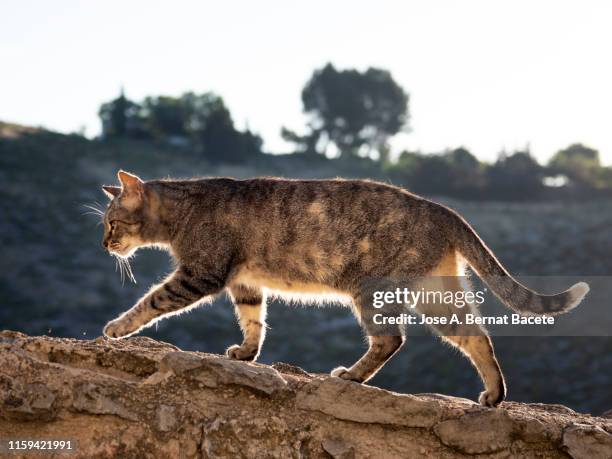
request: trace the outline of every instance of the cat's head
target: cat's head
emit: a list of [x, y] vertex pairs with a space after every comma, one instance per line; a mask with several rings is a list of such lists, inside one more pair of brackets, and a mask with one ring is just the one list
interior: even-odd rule
[[117, 175], [122, 186], [102, 186], [103, 190], [111, 201], [105, 211], [103, 220], [104, 226], [103, 246], [112, 254], [122, 257], [129, 257], [140, 247], [146, 244], [142, 234], [148, 218], [145, 184], [140, 178], [133, 174], [120, 170]]

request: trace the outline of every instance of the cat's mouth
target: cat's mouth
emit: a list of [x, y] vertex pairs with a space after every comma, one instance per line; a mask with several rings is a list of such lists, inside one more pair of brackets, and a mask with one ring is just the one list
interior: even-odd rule
[[127, 258], [132, 254], [135, 249], [131, 247], [127, 244], [116, 243], [109, 246], [109, 253], [113, 255], [118, 256], [123, 258]]

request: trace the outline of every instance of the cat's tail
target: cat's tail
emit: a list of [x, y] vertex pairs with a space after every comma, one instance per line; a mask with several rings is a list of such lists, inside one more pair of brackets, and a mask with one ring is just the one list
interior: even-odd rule
[[540, 294], [526, 287], [516, 280], [501, 264], [475, 231], [460, 215], [452, 211], [453, 225], [453, 238], [457, 249], [479, 276], [493, 291], [500, 300], [511, 309], [524, 314], [536, 314], [557, 315], [570, 311], [578, 305], [589, 291], [589, 285], [584, 282], [577, 283], [565, 291], [557, 294], [549, 295]]

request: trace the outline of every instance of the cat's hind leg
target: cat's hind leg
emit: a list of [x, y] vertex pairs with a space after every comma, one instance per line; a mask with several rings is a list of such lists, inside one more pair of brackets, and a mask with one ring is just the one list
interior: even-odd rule
[[265, 322], [266, 316], [266, 301], [265, 296], [262, 290], [241, 285], [234, 285], [228, 288], [228, 292], [234, 304], [237, 318], [244, 337], [242, 344], [230, 346], [226, 352], [227, 356], [234, 359], [252, 361], [256, 360], [258, 356], [265, 337], [266, 326]]
[[[493, 347], [490, 336], [484, 335], [451, 336], [441, 336], [444, 340], [457, 347], [462, 353], [468, 357], [478, 372], [485, 385], [485, 390], [479, 395], [479, 402], [485, 406], [494, 407], [504, 400], [506, 393], [506, 387], [504, 378], [494, 353]], [[466, 333], [472, 333], [470, 330]]]
[[[504, 400], [506, 393], [506, 387], [503, 375], [495, 355], [492, 342], [485, 328], [475, 324], [466, 323], [467, 314], [479, 315], [475, 305], [467, 303], [458, 308], [456, 303], [451, 305], [431, 303], [417, 305], [419, 311], [429, 316], [445, 316], [450, 318], [455, 313], [459, 323], [451, 323], [444, 325], [436, 325], [432, 327], [440, 336], [444, 340], [457, 348], [469, 359], [478, 372], [486, 389], [480, 394], [479, 401], [482, 405], [494, 407]], [[456, 265], [459, 261], [456, 254], [449, 254], [434, 272], [432, 277], [424, 281], [425, 287], [428, 291], [452, 292], [456, 298], [470, 288], [469, 284], [463, 275], [462, 266]]]
[[341, 367], [337, 367], [331, 372], [331, 376], [335, 376], [344, 379], [359, 382], [365, 382], [376, 374], [384, 365], [401, 347], [405, 341], [401, 327], [386, 327], [385, 331], [383, 335], [378, 335], [368, 326], [369, 320], [361, 317], [363, 310], [363, 301], [369, 301], [371, 296], [358, 294], [354, 296], [354, 312], [367, 334], [369, 346], [365, 354], [353, 365], [349, 368]]
[[368, 336], [369, 347], [367, 352], [350, 368], [342, 367], [337, 367], [331, 372], [331, 376], [336, 376], [341, 378], [358, 382], [365, 382], [376, 374], [384, 365], [400, 348], [405, 340], [402, 336]]

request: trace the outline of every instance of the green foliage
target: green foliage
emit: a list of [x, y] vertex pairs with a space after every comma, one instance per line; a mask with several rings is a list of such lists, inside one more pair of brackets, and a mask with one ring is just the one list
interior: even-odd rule
[[529, 152], [516, 152], [511, 155], [502, 153], [494, 164], [487, 169], [487, 180], [497, 197], [506, 200], [514, 198], [520, 200], [539, 197], [544, 190], [543, 179], [545, 175], [545, 171], [530, 154]]
[[605, 170], [601, 165], [598, 151], [578, 143], [570, 146], [557, 152], [550, 160], [549, 166], [552, 171], [560, 174], [564, 174], [578, 186], [583, 187], [591, 187], [600, 188], [612, 185], [612, 182], [606, 179], [610, 177], [610, 170]]
[[190, 107], [185, 103], [184, 96], [179, 98], [164, 96], [144, 98], [143, 106], [148, 122], [148, 126], [153, 136], [158, 139], [162, 139], [173, 136], [188, 136], [187, 128], [191, 113]]
[[[400, 183], [417, 192], [429, 195], [441, 195], [467, 199], [485, 199], [519, 201], [554, 198], [561, 199], [574, 199], [600, 197], [609, 197], [612, 192], [612, 168], [600, 166], [598, 151], [576, 144], [558, 152], [551, 160], [548, 166], [542, 166], [527, 152], [502, 153], [493, 164], [482, 163], [466, 149], [460, 148], [439, 154], [426, 154], [411, 152], [403, 152], [395, 163], [383, 168], [384, 172], [396, 183]], [[570, 180], [567, 184], [553, 188], [545, 185], [545, 178], [562, 174]]]
[[321, 131], [312, 129], [311, 132], [305, 135], [300, 135], [293, 131], [285, 127], [281, 127], [281, 136], [285, 141], [296, 144], [296, 153], [304, 153], [310, 155], [318, 153], [317, 148], [317, 144], [321, 135]]
[[396, 180], [405, 184], [415, 191], [427, 194], [440, 194], [468, 198], [477, 198], [485, 187], [485, 167], [466, 148], [458, 148], [441, 154], [424, 154], [404, 151], [399, 157], [397, 163], [387, 168], [388, 173]]
[[[411, 152], [403, 152], [399, 157], [397, 162], [385, 168], [385, 172], [394, 182], [402, 184], [419, 193], [430, 195], [441, 195], [467, 199], [517, 201], [553, 198], [609, 197], [612, 190], [612, 169], [599, 166], [590, 170], [592, 175], [598, 181], [585, 181], [579, 190], [572, 186], [559, 188], [551, 188], [544, 185], [544, 178], [563, 172], [574, 177], [581, 169], [574, 169], [574, 161], [582, 165], [583, 156], [573, 157], [562, 169], [557, 161], [555, 167], [542, 166], [527, 152], [502, 153], [493, 164], [479, 162], [477, 158], [463, 147], [440, 154], [426, 154]], [[592, 152], [587, 154], [591, 161], [596, 160], [597, 155]]]
[[210, 93], [199, 95], [187, 92], [183, 97], [190, 108], [191, 116], [187, 124], [187, 129], [193, 141], [205, 155], [209, 159], [213, 161], [240, 162], [260, 153], [263, 142], [261, 138], [249, 130], [243, 132], [236, 130], [229, 111], [220, 97]]
[[[151, 138], [179, 145], [187, 145], [203, 154], [209, 160], [220, 162], [239, 162], [247, 160], [254, 155], [260, 154], [263, 142], [260, 137], [249, 130], [243, 132], [236, 129], [230, 114], [221, 97], [212, 93], [197, 94], [189, 92], [179, 97], [163, 96], [147, 97], [142, 104], [137, 104], [125, 98], [123, 94], [118, 98], [102, 106], [99, 113], [103, 123], [103, 134], [105, 138]], [[138, 130], [133, 129], [136, 125]]]
[[122, 90], [118, 98], [102, 105], [99, 110], [99, 115], [101, 119], [103, 136], [109, 138], [145, 138], [149, 137], [146, 118], [142, 115], [142, 109], [140, 105], [126, 98]]
[[385, 153], [387, 140], [406, 127], [409, 118], [408, 107], [409, 97], [386, 70], [370, 68], [363, 73], [353, 69], [340, 71], [336, 70], [333, 65], [328, 64], [315, 72], [302, 91], [302, 100], [305, 112], [311, 116], [309, 135], [300, 137], [284, 129], [285, 138], [301, 144], [301, 151], [326, 153], [329, 143], [333, 143], [343, 156], [378, 156]]
[[[436, 154], [404, 151], [395, 161], [388, 140], [409, 126], [409, 96], [386, 70], [370, 68], [362, 72], [354, 69], [338, 70], [330, 63], [314, 72], [302, 91], [303, 109], [310, 116], [305, 134], [282, 127], [282, 138], [295, 145], [296, 156], [308, 163], [307, 170], [326, 166], [337, 175], [376, 178], [396, 182], [425, 195], [444, 195], [468, 199], [526, 200], [552, 197], [577, 198], [600, 196], [609, 197], [612, 192], [612, 169], [601, 165], [598, 151], [580, 144], [573, 144], [555, 154], [546, 166], [541, 166], [528, 152], [502, 153], [493, 164], [481, 163], [472, 153], [462, 147]], [[240, 130], [236, 128], [229, 110], [220, 96], [211, 92], [200, 94], [189, 92], [177, 97], [160, 95], [147, 97], [140, 103], [127, 99], [122, 91], [118, 98], [102, 105], [99, 112], [103, 127], [103, 136], [105, 140], [142, 139], [194, 152], [212, 163], [231, 163], [268, 164], [269, 158], [262, 155], [262, 139], [248, 129]], [[329, 160], [336, 152], [339, 157]]]

